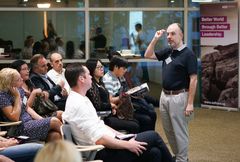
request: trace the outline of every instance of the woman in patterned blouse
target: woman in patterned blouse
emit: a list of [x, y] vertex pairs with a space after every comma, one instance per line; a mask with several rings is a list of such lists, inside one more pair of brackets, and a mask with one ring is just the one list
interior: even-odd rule
[[26, 106], [27, 99], [24, 96], [24, 91], [22, 88], [23, 80], [17, 70], [10, 68], [5, 68], [0, 71], [0, 103], [1, 117], [6, 121], [22, 121], [22, 123], [16, 127], [16, 128], [13, 132], [12, 136], [17, 136], [22, 135], [30, 137], [31, 140], [41, 140], [50, 141], [54, 140], [61, 139], [60, 127], [62, 123], [55, 117], [42, 118], [32, 109]]

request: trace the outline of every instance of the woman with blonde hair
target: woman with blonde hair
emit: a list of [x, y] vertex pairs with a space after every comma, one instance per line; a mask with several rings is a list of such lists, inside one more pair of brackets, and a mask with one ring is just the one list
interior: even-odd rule
[[58, 140], [47, 144], [40, 150], [35, 158], [34, 162], [82, 162], [82, 160], [81, 153], [76, 149], [75, 145], [67, 141], [62, 140]]
[[22, 123], [15, 128], [10, 135], [13, 136], [18, 136], [22, 135], [30, 137], [30, 140], [41, 140], [50, 141], [54, 140], [61, 139], [60, 127], [62, 123], [55, 117], [41, 118], [37, 115], [35, 111], [26, 105], [28, 100], [24, 96], [24, 91], [22, 87], [23, 80], [17, 70], [10, 68], [5, 68], [0, 71], [0, 108], [2, 120], [7, 121], [22, 121]]

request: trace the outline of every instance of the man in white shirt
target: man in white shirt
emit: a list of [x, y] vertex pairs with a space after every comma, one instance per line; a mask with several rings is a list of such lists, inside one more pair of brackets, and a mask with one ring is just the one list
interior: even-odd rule
[[67, 80], [71, 88], [71, 90], [66, 103], [66, 107], [64, 112], [62, 116], [64, 121], [69, 123], [73, 132], [73, 136], [78, 144], [101, 144], [105, 146], [105, 148], [97, 153], [96, 159], [100, 159], [106, 162], [134, 162], [132, 161], [144, 162], [148, 161], [155, 162], [172, 162], [172, 157], [168, 149], [160, 136], [156, 132], [152, 131], [148, 131], [137, 134], [134, 134], [128, 138], [124, 139], [120, 139], [120, 136], [124, 136], [123, 134], [105, 125], [103, 121], [98, 118], [96, 111], [91, 102], [86, 96], [87, 90], [91, 88], [92, 84], [91, 76], [88, 69], [84, 66], [78, 63], [74, 63], [67, 66], [65, 74]]
[[64, 88], [62, 90], [62, 94], [65, 96], [67, 96], [70, 90], [70, 87], [68, 83], [65, 78], [65, 69], [63, 68], [62, 55], [58, 53], [52, 53], [50, 56], [50, 63], [52, 67], [52, 69], [48, 71], [48, 73], [47, 74], [50, 79], [56, 84], [57, 84], [62, 81], [64, 81]]

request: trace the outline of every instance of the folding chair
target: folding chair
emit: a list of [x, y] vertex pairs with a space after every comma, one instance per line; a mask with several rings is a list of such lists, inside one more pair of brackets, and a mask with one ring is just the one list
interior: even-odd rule
[[9, 127], [16, 126], [22, 123], [22, 121], [12, 122], [4, 122], [0, 121], [0, 136], [6, 136], [7, 135], [7, 131], [4, 130], [2, 131], [1, 127]]
[[98, 150], [99, 151], [101, 150], [105, 147], [102, 145], [77, 145], [73, 137], [70, 125], [66, 123], [64, 123], [61, 127], [61, 133], [64, 140], [67, 140], [75, 144], [77, 149], [81, 152], [84, 160], [87, 161], [94, 160], [95, 157]]

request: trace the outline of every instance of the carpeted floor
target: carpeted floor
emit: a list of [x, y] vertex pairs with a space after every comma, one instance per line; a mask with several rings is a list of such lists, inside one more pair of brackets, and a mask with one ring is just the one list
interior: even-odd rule
[[[190, 135], [189, 158], [190, 162], [240, 162], [240, 112], [231, 112], [220, 110], [207, 109], [199, 108], [195, 108], [195, 115], [194, 119], [190, 122], [189, 129]], [[165, 135], [163, 131], [160, 116], [159, 109], [156, 109], [158, 116], [156, 128], [156, 132], [157, 130], [166, 142], [167, 142]]]

